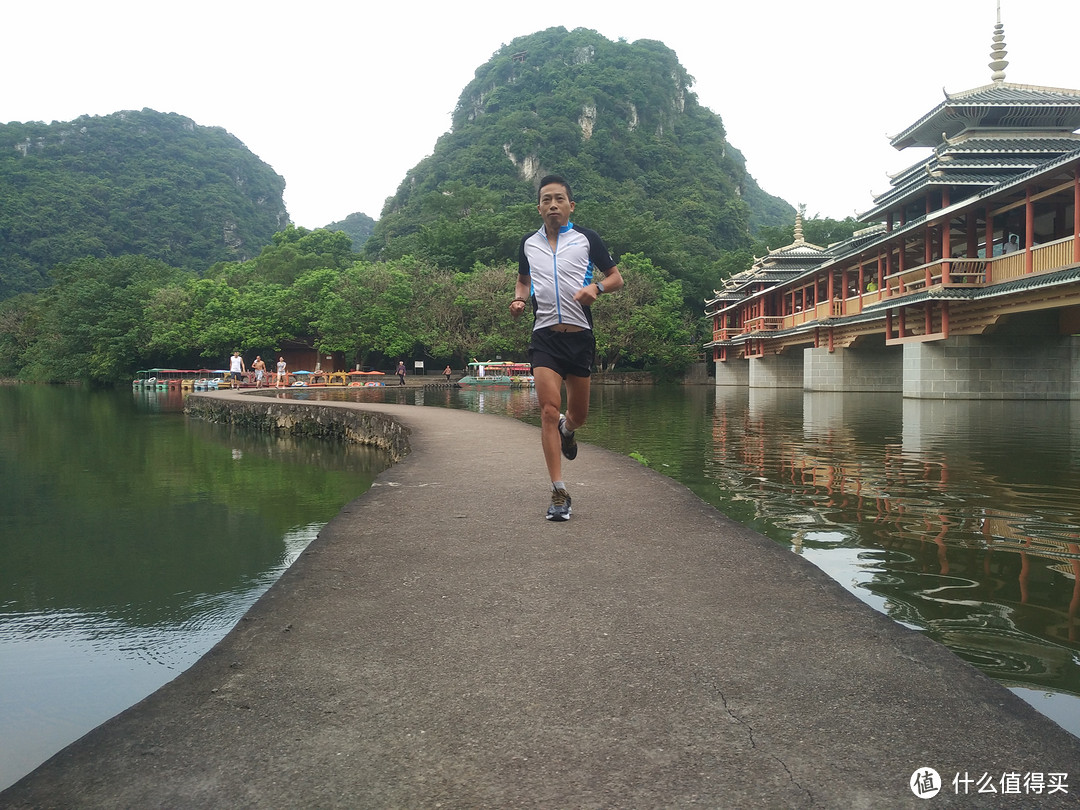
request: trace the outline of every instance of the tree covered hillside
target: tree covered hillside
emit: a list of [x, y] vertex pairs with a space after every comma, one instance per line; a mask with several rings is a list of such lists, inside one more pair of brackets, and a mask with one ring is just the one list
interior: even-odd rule
[[325, 226], [325, 230], [345, 232], [352, 242], [354, 250], [359, 251], [370, 236], [375, 226], [375, 220], [361, 212], [356, 212], [349, 215], [343, 220], [334, 222]]
[[763, 192], [747, 172], [743, 156], [727, 142], [721, 117], [699, 104], [690, 77], [670, 49], [658, 41], [613, 42], [592, 30], [553, 28], [512, 41], [481, 66], [458, 100], [451, 130], [437, 141], [433, 154], [410, 171], [384, 209], [364, 252], [370, 258], [392, 259], [410, 254], [463, 270], [479, 262], [513, 259], [522, 233], [539, 225], [535, 209], [536, 183], [546, 173], [562, 173], [571, 183], [579, 205], [574, 220], [601, 231], [615, 255], [640, 251], [684, 283], [690, 301], [711, 292], [725, 273], [719, 262], [725, 252], [748, 248], [756, 227], [784, 225], [794, 220], [794, 207]]
[[82, 258], [139, 255], [182, 268], [201, 270], [216, 262], [243, 260], [256, 255], [289, 222], [283, 201], [284, 180], [223, 128], [199, 126], [186, 117], [147, 110], [84, 117], [65, 123], [11, 123], [0, 125], [0, 300], [49, 286], [48, 272], [53, 266]]

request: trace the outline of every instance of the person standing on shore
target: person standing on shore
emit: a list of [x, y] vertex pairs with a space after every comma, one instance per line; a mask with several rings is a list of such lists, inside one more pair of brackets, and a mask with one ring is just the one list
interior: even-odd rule
[[449, 384], [451, 380], [452, 372], [451, 366], [448, 364], [445, 369], [443, 373], [446, 379], [447, 384]]
[[405, 379], [406, 373], [406, 368], [402, 360], [398, 362], [396, 373], [399, 378], [401, 387], [406, 385]]
[[256, 388], [262, 388], [265, 372], [265, 362], [262, 360], [260, 355], [257, 355], [256, 360], [252, 363], [252, 368], [255, 373], [256, 383]]
[[287, 365], [282, 355], [281, 357], [280, 355], [276, 365], [276, 383], [275, 387], [279, 388], [283, 387], [283, 383], [286, 379]]
[[[523, 238], [519, 251], [519, 273], [510, 310], [511, 317], [520, 318], [530, 300], [535, 318], [528, 352], [541, 411], [541, 440], [546, 466], [551, 479], [551, 502], [545, 518], [552, 521], [568, 521], [571, 514], [571, 498], [562, 477], [562, 456], [571, 461], [577, 456], [576, 430], [585, 424], [589, 408], [590, 376], [596, 348], [590, 307], [601, 294], [618, 291], [625, 285], [620, 272], [599, 234], [570, 222], [575, 204], [570, 186], [562, 176], [548, 175], [539, 182], [538, 209], [544, 226]], [[562, 391], [565, 384], [567, 404], [565, 414], [561, 413]]]
[[234, 351], [230, 361], [231, 388], [238, 388], [243, 374], [246, 373], [246, 367], [243, 360], [238, 351]]

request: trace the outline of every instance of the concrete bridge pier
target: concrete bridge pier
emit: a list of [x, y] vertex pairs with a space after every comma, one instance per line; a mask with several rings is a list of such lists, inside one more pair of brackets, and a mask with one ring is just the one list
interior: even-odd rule
[[906, 344], [903, 348], [903, 393], [905, 397], [924, 399], [1041, 400], [1080, 399], [1080, 336], [1032, 336], [994, 334], [979, 336], [959, 336], [940, 341]]
[[803, 353], [798, 351], [779, 354], [771, 354], [761, 357], [752, 358], [749, 362], [749, 387], [796, 388], [803, 389]]
[[805, 391], [836, 392], [902, 392], [903, 386], [904, 364], [901, 350], [894, 347], [886, 347], [883, 341], [878, 345], [837, 349], [831, 352], [824, 347], [806, 349], [803, 354], [804, 373], [803, 386]]
[[749, 377], [750, 361], [744, 358], [715, 362], [715, 386], [722, 386], [749, 387]]

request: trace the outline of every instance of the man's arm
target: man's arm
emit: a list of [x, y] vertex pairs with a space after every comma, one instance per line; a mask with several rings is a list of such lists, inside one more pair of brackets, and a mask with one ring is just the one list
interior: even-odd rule
[[[602, 281], [604, 288], [604, 294], [615, 292], [622, 289], [625, 284], [617, 265], [606, 271]], [[595, 282], [594, 282], [577, 291], [574, 296], [575, 300], [586, 306], [591, 306], [601, 294]]]
[[519, 274], [515, 286], [515, 295], [513, 300], [510, 305], [510, 313], [513, 318], [519, 317], [525, 310], [528, 299], [530, 295], [531, 285], [531, 280], [529, 276]]

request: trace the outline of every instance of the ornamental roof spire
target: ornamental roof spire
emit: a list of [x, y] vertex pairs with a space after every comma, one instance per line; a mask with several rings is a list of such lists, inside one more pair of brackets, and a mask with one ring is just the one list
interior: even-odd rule
[[1001, 21], [1001, 15], [1000, 0], [997, 1], [997, 20], [994, 30], [992, 49], [990, 56], [992, 61], [988, 64], [992, 71], [991, 78], [993, 82], [1003, 82], [1005, 78], [1004, 68], [1010, 63], [1004, 58], [1007, 54], [1004, 39], [1004, 27]]
[[803, 227], [803, 216], [805, 209], [805, 204], [800, 204], [797, 210], [794, 233], [794, 243], [799, 244], [804, 242]]

